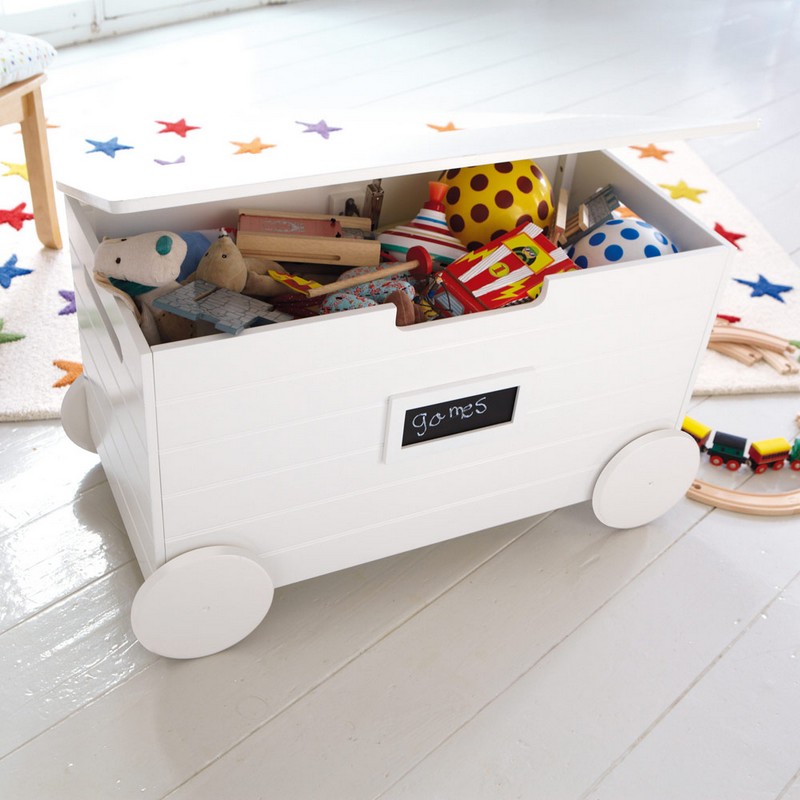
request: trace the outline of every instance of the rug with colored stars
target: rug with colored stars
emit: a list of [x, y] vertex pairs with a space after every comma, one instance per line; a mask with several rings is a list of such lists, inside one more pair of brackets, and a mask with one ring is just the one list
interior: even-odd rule
[[[0, 421], [18, 421], [59, 417], [61, 401], [67, 388], [82, 370], [76, 309], [67, 247], [60, 251], [45, 249], [37, 238], [22, 141], [14, 126], [3, 127], [0, 139], [0, 281]], [[66, 242], [66, 225], [62, 212], [62, 200], [59, 194], [58, 200], [62, 237]]]
[[[65, 391], [82, 372], [76, 311], [67, 246], [62, 252], [43, 249], [36, 236], [21, 138], [12, 125], [0, 129], [0, 421], [58, 418]], [[225, 174], [231, 183], [248, 178], [253, 160], [270, 159], [278, 165], [282, 150], [305, 148], [310, 158], [327, 158], [327, 150], [351, 135], [357, 144], [358, 135], [350, 121], [332, 116], [277, 119], [263, 129], [221, 128], [219, 121], [155, 112], [152, 119], [131, 121], [124, 125], [89, 125], [85, 131], [63, 131], [56, 121], [47, 121], [55, 174], [61, 162], [109, 173], [108, 182], [134, 174], [179, 176], [178, 185], [192, 186], [210, 173]], [[756, 219], [685, 143], [643, 143], [613, 152], [670, 198], [734, 246], [734, 267], [725, 290], [720, 313], [741, 319], [740, 325], [800, 341], [800, 275], [797, 267]], [[708, 352], [704, 357], [695, 388], [697, 394], [800, 391], [800, 373], [779, 374], [765, 363], [747, 367], [718, 353]], [[431, 119], [419, 127], [433, 136], [447, 136], [470, 124], [458, 119]], [[67, 240], [62, 195], [57, 195], [63, 236]]]
[[[697, 218], [733, 246], [732, 266], [719, 309], [719, 314], [736, 319], [739, 327], [764, 331], [800, 344], [800, 268], [777, 243], [757, 218], [742, 204], [686, 142], [674, 142], [663, 144], [646, 143], [613, 151], [617, 156], [648, 180], [681, 208]], [[705, 355], [694, 389], [695, 394], [736, 394], [752, 392], [800, 391], [800, 371], [781, 373], [763, 361], [747, 367], [719, 353], [709, 351]], [[792, 358], [798, 367], [799, 348]]]

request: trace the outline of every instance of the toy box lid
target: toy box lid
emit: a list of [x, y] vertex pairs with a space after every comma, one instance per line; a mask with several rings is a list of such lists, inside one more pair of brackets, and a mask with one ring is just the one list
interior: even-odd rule
[[160, 130], [152, 121], [125, 127], [126, 134], [113, 135], [111, 127], [96, 129], [94, 139], [76, 135], [62, 140], [56, 175], [58, 187], [67, 195], [108, 213], [127, 213], [253, 197], [280, 192], [526, 158], [539, 158], [639, 144], [657, 143], [750, 130], [757, 126], [755, 121], [691, 122], [644, 116], [580, 115], [469, 114], [458, 112], [432, 120], [417, 116], [346, 111], [333, 112], [320, 119], [272, 110], [262, 116], [245, 118], [229, 114], [224, 121], [189, 120], [181, 129]]

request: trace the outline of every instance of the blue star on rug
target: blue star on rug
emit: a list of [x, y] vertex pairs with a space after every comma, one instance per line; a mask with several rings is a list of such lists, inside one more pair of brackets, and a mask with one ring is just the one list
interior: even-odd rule
[[58, 294], [68, 303], [58, 312], [61, 315], [67, 315], [76, 313], [75, 292], [70, 290], [59, 290]]
[[10, 286], [11, 280], [16, 277], [32, 273], [33, 270], [16, 268], [17, 257], [14, 253], [0, 269], [0, 285], [7, 290]]
[[297, 124], [306, 126], [306, 130], [302, 133], [314, 132], [318, 133], [325, 139], [329, 139], [331, 131], [332, 132], [343, 130], [341, 128], [328, 126], [324, 119], [316, 123], [308, 123], [297, 121]]
[[133, 146], [122, 145], [118, 143], [118, 137], [114, 136], [110, 140], [103, 142], [87, 139], [84, 140], [95, 148], [86, 153], [102, 152], [111, 157], [114, 158], [118, 150], [133, 149]]
[[795, 287], [775, 284], [766, 279], [763, 275], [759, 274], [759, 279], [755, 282], [742, 279], [734, 278], [735, 281], [748, 286], [752, 289], [751, 297], [769, 296], [781, 302], [785, 302], [780, 293], [791, 291]]

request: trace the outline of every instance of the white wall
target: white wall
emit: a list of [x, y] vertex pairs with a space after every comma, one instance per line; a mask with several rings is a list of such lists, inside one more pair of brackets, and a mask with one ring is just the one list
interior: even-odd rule
[[233, 11], [287, 2], [287, 0], [6, 0], [0, 3], [0, 28], [16, 32], [39, 36], [58, 47], [177, 22]]

